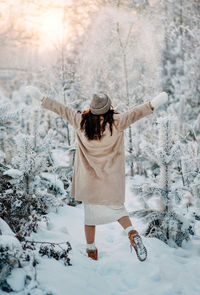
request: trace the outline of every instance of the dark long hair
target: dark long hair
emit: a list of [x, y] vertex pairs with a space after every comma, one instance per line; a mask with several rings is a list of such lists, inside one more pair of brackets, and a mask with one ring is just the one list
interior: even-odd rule
[[105, 130], [106, 124], [109, 124], [109, 127], [111, 135], [112, 136], [112, 126], [114, 121], [113, 116], [113, 114], [119, 114], [113, 109], [109, 109], [106, 113], [101, 115], [102, 117], [103, 115], [103, 121], [101, 125], [100, 122], [100, 115], [96, 115], [92, 114], [90, 109], [83, 111], [82, 115], [81, 128], [85, 133], [86, 137], [90, 140], [100, 140]]

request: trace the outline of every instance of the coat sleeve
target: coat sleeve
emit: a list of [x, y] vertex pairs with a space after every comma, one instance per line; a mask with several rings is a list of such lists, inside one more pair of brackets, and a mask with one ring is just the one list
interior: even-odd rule
[[118, 126], [121, 131], [122, 131], [128, 127], [130, 125], [140, 119], [148, 115], [153, 113], [153, 110], [150, 105], [150, 101], [147, 102], [142, 104], [141, 104], [121, 114], [120, 113]]
[[66, 106], [59, 102], [55, 100], [48, 97], [43, 97], [41, 100], [41, 106], [49, 110], [54, 112], [60, 116], [73, 126], [74, 128], [78, 129], [80, 126], [81, 116], [81, 112], [77, 113], [73, 108]]

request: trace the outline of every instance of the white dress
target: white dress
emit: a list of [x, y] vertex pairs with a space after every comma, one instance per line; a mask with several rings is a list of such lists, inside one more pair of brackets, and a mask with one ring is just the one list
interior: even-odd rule
[[96, 225], [110, 223], [116, 221], [122, 217], [125, 216], [129, 216], [128, 212], [125, 207], [124, 204], [120, 205], [101, 205], [84, 203], [84, 221], [86, 225]]

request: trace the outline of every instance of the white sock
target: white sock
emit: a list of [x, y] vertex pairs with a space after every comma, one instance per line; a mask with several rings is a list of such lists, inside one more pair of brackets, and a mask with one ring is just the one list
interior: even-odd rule
[[125, 231], [127, 234], [132, 230], [135, 230], [133, 226], [130, 226], [126, 228]]
[[94, 243], [88, 244], [87, 245], [87, 249], [90, 250], [95, 250], [96, 249], [95, 242]]

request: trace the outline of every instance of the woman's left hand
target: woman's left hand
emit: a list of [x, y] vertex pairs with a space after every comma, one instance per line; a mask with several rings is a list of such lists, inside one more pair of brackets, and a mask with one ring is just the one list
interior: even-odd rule
[[166, 92], [162, 92], [159, 94], [151, 100], [151, 105], [152, 105], [154, 109], [156, 109], [168, 101], [168, 94]]

